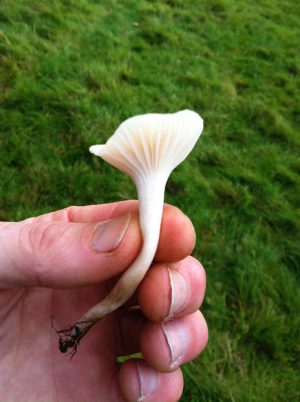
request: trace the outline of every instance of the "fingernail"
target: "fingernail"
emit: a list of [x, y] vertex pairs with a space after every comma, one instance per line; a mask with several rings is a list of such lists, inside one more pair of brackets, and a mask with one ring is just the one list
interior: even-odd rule
[[158, 381], [158, 375], [156, 371], [152, 369], [147, 366], [142, 362], [137, 362], [136, 364], [138, 375], [138, 379], [140, 387], [139, 397], [136, 402], [141, 402], [145, 399], [144, 398], [152, 394], [157, 389]]
[[179, 272], [173, 269], [168, 268], [169, 278], [171, 290], [171, 295], [170, 308], [169, 313], [166, 319], [172, 318], [176, 314], [180, 313], [184, 308], [188, 300], [189, 294], [189, 288], [183, 275]]
[[184, 324], [175, 320], [173, 320], [161, 324], [169, 348], [170, 354], [170, 359], [169, 368], [174, 369], [178, 367], [181, 363], [189, 347], [190, 341], [189, 333], [187, 329]]
[[122, 216], [115, 219], [109, 220], [101, 223], [96, 226], [92, 237], [90, 246], [94, 251], [102, 253], [111, 251], [115, 249], [121, 242], [125, 234], [129, 224], [131, 218], [131, 214], [127, 214]]

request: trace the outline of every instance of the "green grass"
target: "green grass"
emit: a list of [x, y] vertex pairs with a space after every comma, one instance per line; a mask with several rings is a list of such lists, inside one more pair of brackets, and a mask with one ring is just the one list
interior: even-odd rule
[[210, 343], [202, 356], [184, 369], [186, 385], [182, 401], [226, 402], [255, 401], [295, 401], [300, 399], [299, 359], [300, 297], [299, 287], [300, 243], [299, 229], [300, 225], [299, 202], [300, 198], [299, 117], [300, 91], [299, 72], [300, 5], [297, 0], [205, 0], [197, 2], [189, 0], [148, 1], [144, 0], [51, 0], [43, 2], [35, 0], [1, 0], [0, 10], [0, 220], [16, 220], [73, 204], [79, 205], [108, 202], [136, 197], [134, 187], [126, 176], [88, 154], [89, 144], [105, 142], [122, 120], [132, 115], [149, 112], [169, 112], [187, 108], [198, 111], [205, 119], [205, 130], [197, 147], [190, 158], [174, 172], [168, 183], [166, 201], [180, 207], [193, 220], [198, 236], [195, 256], [201, 260], [207, 271], [208, 282], [207, 295], [202, 309], [210, 328]]

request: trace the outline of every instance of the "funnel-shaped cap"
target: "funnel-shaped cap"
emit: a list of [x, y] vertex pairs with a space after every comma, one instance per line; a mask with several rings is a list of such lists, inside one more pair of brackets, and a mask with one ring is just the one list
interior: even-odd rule
[[166, 175], [168, 177], [172, 170], [186, 158], [193, 148], [203, 129], [203, 120], [196, 112], [185, 110], [172, 114], [151, 114], [139, 115], [128, 119], [121, 124], [115, 132], [104, 145], [95, 145], [90, 147], [90, 152], [102, 158], [114, 166], [131, 176], [135, 181], [139, 178], [145, 178], [148, 174], [159, 173]]

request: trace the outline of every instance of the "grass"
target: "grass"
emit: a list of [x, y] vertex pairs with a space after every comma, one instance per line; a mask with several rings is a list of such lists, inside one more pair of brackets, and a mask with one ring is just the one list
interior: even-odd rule
[[229, 402], [252, 401], [295, 401], [300, 399], [299, 360], [300, 297], [299, 286], [300, 246], [299, 241], [300, 213], [299, 106], [300, 102], [298, 49], [300, 5], [296, 0], [235, 1], [231, 0], [168, 0], [164, 1], [86, 0], [2, 0], [0, 9], [0, 220], [17, 220], [73, 204], [101, 203], [136, 197], [134, 187], [124, 175], [88, 154], [88, 145], [105, 141], [122, 120], [132, 115], [149, 112], [168, 112], [188, 108], [198, 111], [205, 119], [205, 130], [197, 148], [189, 159], [174, 172], [167, 186], [167, 201], [180, 207], [193, 220], [198, 236], [195, 256], [201, 260], [207, 271], [208, 281], [207, 295], [202, 309], [210, 327], [210, 341], [205, 354], [184, 369], [186, 387], [181, 401]]

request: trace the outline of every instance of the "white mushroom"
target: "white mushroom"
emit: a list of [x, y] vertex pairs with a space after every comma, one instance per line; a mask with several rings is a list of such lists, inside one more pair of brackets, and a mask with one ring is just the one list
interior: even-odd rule
[[76, 348], [79, 341], [84, 335], [96, 322], [122, 305], [131, 297], [144, 277], [152, 262], [158, 245], [164, 198], [165, 184], [172, 170], [186, 158], [193, 148], [203, 129], [203, 120], [196, 112], [186, 110], [171, 114], [149, 114], [132, 117], [122, 123], [105, 145], [95, 145], [90, 147], [90, 152], [102, 158], [111, 164], [129, 175], [136, 184], [139, 202], [139, 218], [143, 241], [143, 246], [137, 258], [123, 274], [115, 286], [105, 298], [83, 315], [67, 334], [65, 330], [58, 332], [63, 334], [60, 338], [60, 349], [63, 353], [70, 347]]

